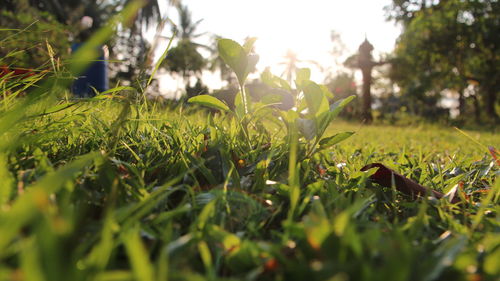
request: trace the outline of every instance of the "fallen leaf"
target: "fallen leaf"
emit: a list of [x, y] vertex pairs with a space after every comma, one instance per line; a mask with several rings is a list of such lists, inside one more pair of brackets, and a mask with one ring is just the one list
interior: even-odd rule
[[[364, 166], [360, 171], [365, 171], [374, 168], [378, 168], [374, 174], [370, 176], [370, 179], [379, 184], [386, 187], [391, 187], [394, 178], [394, 183], [397, 190], [413, 197], [424, 196], [428, 194], [428, 193], [439, 199], [444, 197], [444, 194], [442, 193], [423, 186], [409, 179], [380, 163], [374, 163]], [[450, 203], [458, 203], [462, 201], [457, 197], [453, 197]]]

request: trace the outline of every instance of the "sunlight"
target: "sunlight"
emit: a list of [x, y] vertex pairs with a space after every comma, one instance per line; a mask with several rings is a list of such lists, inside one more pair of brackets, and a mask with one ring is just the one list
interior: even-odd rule
[[[231, 38], [242, 43], [249, 37], [256, 37], [255, 51], [260, 57], [256, 72], [249, 75], [250, 79], [258, 78], [260, 73], [267, 68], [274, 74], [290, 81], [288, 73], [293, 72], [286, 68], [289, 62], [286, 57], [288, 51], [295, 53], [297, 68], [310, 68], [312, 80], [323, 81], [328, 75], [342, 71], [345, 59], [355, 53], [366, 35], [375, 48], [373, 53], [376, 59], [382, 54], [391, 52], [401, 30], [394, 23], [386, 22], [383, 8], [391, 2], [387, 0], [370, 0], [330, 1], [312, 0], [308, 2], [277, 0], [272, 1], [258, 0], [253, 1], [231, 0], [206, 1], [202, 0], [192, 0], [188, 3], [193, 19], [202, 21], [197, 32], [207, 34], [196, 39], [196, 43], [213, 46], [213, 35]], [[203, 79], [211, 89], [221, 88], [224, 84], [218, 74], [204, 72]], [[174, 22], [179, 22], [178, 15], [174, 9], [163, 4], [161, 12]], [[331, 35], [333, 31], [340, 36], [340, 42], [332, 42]], [[171, 36], [171, 28], [165, 28], [163, 35], [167, 37]], [[168, 87], [162, 81], [162, 90]], [[356, 79], [361, 80], [360, 74], [356, 73]], [[166, 39], [160, 45], [168, 44]]]
[[[284, 69], [280, 63], [284, 61], [288, 49], [297, 54], [297, 58], [304, 61], [311, 60], [318, 62], [323, 68], [339, 68], [334, 65], [335, 58], [330, 54], [333, 44], [330, 39], [330, 34], [332, 30], [340, 33], [343, 43], [348, 47], [340, 61], [353, 53], [364, 39], [366, 33], [375, 47], [375, 54], [392, 51], [395, 40], [399, 33], [399, 28], [385, 21], [383, 7], [391, 2], [386, 0], [323, 1], [319, 0], [313, 0], [308, 2], [279, 0], [271, 1], [262, 0], [248, 1], [221, 0], [217, 1], [191, 0], [189, 4], [195, 19], [203, 18], [202, 31], [208, 31], [243, 42], [246, 37], [257, 37], [256, 50], [260, 57], [260, 61], [256, 67], [260, 70], [271, 67], [272, 72], [278, 75], [282, 74]], [[314, 79], [323, 80], [323, 74], [313, 65], [303, 62], [298, 67], [311, 67]]]

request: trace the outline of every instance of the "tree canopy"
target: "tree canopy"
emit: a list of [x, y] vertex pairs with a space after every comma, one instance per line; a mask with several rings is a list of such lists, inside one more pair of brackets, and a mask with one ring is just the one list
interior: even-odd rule
[[500, 36], [500, 4], [496, 1], [459, 0], [431, 1], [408, 1], [394, 0], [392, 5], [387, 8], [390, 18], [402, 24], [404, 28], [396, 46], [393, 64], [392, 78], [401, 89], [402, 93], [412, 96], [418, 101], [427, 100], [429, 105], [435, 105], [444, 90], [457, 92], [461, 103], [460, 107], [463, 115], [464, 107], [464, 92], [466, 88], [474, 88], [469, 93], [472, 98], [477, 99], [481, 102], [481, 111], [486, 113], [488, 119], [498, 122], [499, 118], [496, 109], [499, 103], [498, 94], [500, 90]]

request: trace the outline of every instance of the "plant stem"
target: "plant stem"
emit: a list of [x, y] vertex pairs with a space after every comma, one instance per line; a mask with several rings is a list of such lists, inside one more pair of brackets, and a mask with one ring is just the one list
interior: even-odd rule
[[242, 99], [244, 106], [244, 112], [246, 116], [249, 112], [248, 110], [247, 97], [245, 89], [244, 84], [240, 84], [240, 90], [242, 94]]

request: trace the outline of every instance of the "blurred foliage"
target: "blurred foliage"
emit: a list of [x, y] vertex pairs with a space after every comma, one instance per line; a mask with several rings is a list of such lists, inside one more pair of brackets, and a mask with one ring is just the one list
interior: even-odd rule
[[[357, 87], [353, 73], [344, 72], [339, 73], [331, 77], [327, 77], [325, 84], [328, 88], [334, 95], [335, 101], [345, 98], [352, 95], [357, 95]], [[340, 116], [350, 119], [354, 119], [359, 117], [360, 113], [360, 103], [359, 99], [353, 100], [353, 102], [346, 106], [345, 110], [341, 114], [340, 112]]]
[[465, 100], [466, 96], [481, 102], [474, 102], [475, 111], [478, 116], [483, 113], [490, 122], [499, 122], [497, 108], [500, 102], [498, 98], [500, 91], [500, 39], [498, 35], [500, 24], [500, 3], [496, 1], [461, 1], [457, 0], [439, 1], [408, 1], [394, 0], [392, 5], [387, 8], [389, 18], [402, 23], [404, 30], [397, 43], [395, 57], [392, 61], [393, 69], [391, 77], [401, 89], [401, 93], [408, 96], [413, 102], [423, 102], [419, 108], [435, 107], [445, 90], [458, 95], [460, 104], [459, 108], [462, 115], [466, 115]]
[[202, 83], [201, 79], [197, 78], [196, 81], [195, 85], [192, 87], [190, 85], [186, 85], [185, 91], [186, 89], [186, 94], [187, 98], [193, 97], [199, 95], [204, 95], [209, 93], [209, 90], [207, 86]]
[[186, 85], [186, 89], [195, 89], [197, 86], [192, 88], [189, 82], [189, 77], [196, 76], [199, 83], [201, 83], [201, 71], [208, 66], [208, 60], [200, 54], [199, 49], [202, 48], [209, 51], [213, 51], [210, 47], [195, 42], [196, 39], [206, 34], [204, 33], [198, 33], [198, 27], [203, 19], [193, 20], [191, 12], [187, 6], [179, 4], [177, 6], [177, 10], [179, 17], [179, 21], [176, 25], [172, 25], [172, 34], [178, 40], [176, 46], [170, 49], [165, 59], [162, 63], [162, 66], [171, 71], [180, 74], [183, 78], [187, 79]]
[[68, 38], [69, 32], [66, 26], [59, 23], [49, 14], [44, 12], [40, 13], [28, 9], [24, 12], [16, 13], [4, 10], [0, 12], [0, 65], [9, 65], [15, 67], [36, 68], [45, 66], [51, 61], [51, 51], [55, 52], [52, 55], [58, 58], [64, 59], [68, 58], [70, 45]]
[[[70, 41], [78, 41], [81, 30], [78, 26], [81, 18], [86, 15], [93, 19], [93, 25], [90, 30], [91, 34], [102, 27], [113, 16], [122, 11], [125, 6], [132, 2], [142, 2], [142, 7], [135, 18], [133, 23], [126, 28], [123, 26], [119, 27], [114, 37], [108, 38], [107, 44], [111, 45], [110, 51], [112, 60], [120, 57], [126, 61], [131, 61], [131, 63], [111, 64], [112, 71], [122, 80], [135, 81], [142, 73], [148, 58], [144, 55], [150, 51], [150, 45], [146, 43], [145, 35], [142, 29], [159, 22], [161, 18], [158, 1], [154, 0], [143, 1], [136, 0], [97, 1], [89, 0], [0, 0], [0, 7], [15, 14], [23, 14], [22, 22], [32, 22], [41, 17], [45, 18], [48, 14], [52, 15], [52, 27], [46, 26], [46, 30], [51, 30], [56, 36], [48, 37], [41, 33], [33, 41], [36, 45], [37, 41], [48, 39], [50, 44], [55, 44], [54, 49], [60, 51], [57, 47]], [[35, 61], [45, 60], [43, 56], [38, 57], [34, 54]], [[167, 1], [171, 4], [177, 4], [179, 1]], [[9, 53], [10, 49], [3, 53]], [[65, 29], [69, 31], [62, 32]], [[65, 46], [64, 51], [68, 48]]]
[[165, 68], [173, 72], [179, 73], [184, 77], [188, 77], [192, 75], [201, 74], [201, 70], [205, 67], [206, 61], [202, 55], [198, 52], [196, 46], [190, 42], [185, 40], [181, 40], [176, 46], [169, 51], [167, 56], [163, 64]]

